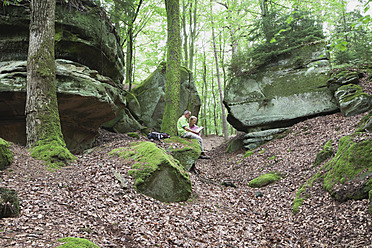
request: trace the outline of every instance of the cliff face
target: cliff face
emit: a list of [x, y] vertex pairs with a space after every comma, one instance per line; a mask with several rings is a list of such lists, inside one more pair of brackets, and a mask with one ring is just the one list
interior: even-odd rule
[[[75, 4], [66, 5], [57, 0], [56, 17], [56, 34], [55, 38], [56, 46], [56, 78], [59, 110], [63, 134], [68, 148], [74, 152], [79, 152], [90, 147], [93, 143], [98, 132], [98, 128], [105, 122], [115, 118], [126, 106], [125, 93], [122, 87], [122, 83], [124, 72], [124, 55], [120, 47], [119, 41], [113, 28], [100, 8], [96, 6], [90, 1], [70, 1]], [[4, 6], [0, 3], [0, 137], [19, 144], [25, 144], [26, 140], [25, 125], [26, 74], [29, 25], [29, 6], [23, 2], [18, 6]]]

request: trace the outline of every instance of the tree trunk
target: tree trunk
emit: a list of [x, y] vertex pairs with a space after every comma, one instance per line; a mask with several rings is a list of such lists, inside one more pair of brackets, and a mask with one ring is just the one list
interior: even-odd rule
[[165, 0], [166, 9], [167, 15], [167, 31], [168, 35], [167, 44], [167, 63], [166, 74], [165, 97], [165, 106], [161, 128], [163, 132], [167, 132], [171, 135], [177, 135], [177, 121], [179, 117], [180, 109], [180, 86], [181, 82], [180, 75], [180, 59], [181, 49], [180, 26], [179, 0]]
[[184, 59], [184, 66], [187, 67], [188, 65], [188, 37], [186, 27], [186, 19], [187, 7], [185, 1], [186, 0], [182, 0], [182, 18], [181, 16], [182, 22], [183, 40]]
[[207, 79], [206, 81], [207, 74], [206, 55], [204, 50], [203, 55], [203, 75], [202, 73], [203, 83], [202, 91], [203, 105], [202, 103], [203, 109], [202, 107], [203, 112], [204, 126], [205, 135], [208, 136], [207, 111], [207, 101], [206, 103], [207, 98], [207, 94], [208, 90], [207, 85]]
[[131, 91], [132, 87], [132, 83], [133, 67], [133, 24], [131, 24], [128, 28], [127, 40], [127, 44], [126, 63], [126, 83], [129, 87], [129, 91]]
[[210, 3], [210, 14], [212, 30], [212, 36], [213, 42], [214, 54], [216, 66], [217, 81], [218, 85], [220, 100], [221, 105], [222, 123], [224, 138], [226, 141], [228, 137], [227, 128], [227, 122], [226, 117], [225, 108], [223, 104], [223, 93], [222, 89], [220, 76], [219, 69], [218, 53], [217, 52], [216, 42], [214, 28], [214, 24], [212, 8], [212, 0]]
[[58, 108], [56, 88], [55, 61], [54, 45], [55, 25], [55, 0], [32, 0], [30, 5], [31, 9], [30, 20], [30, 34], [27, 65], [27, 90], [25, 114], [26, 116], [26, 124], [27, 146], [32, 149], [31, 155], [36, 158], [42, 159], [52, 164], [61, 164], [74, 158], [66, 148], [66, 145], [62, 135]]

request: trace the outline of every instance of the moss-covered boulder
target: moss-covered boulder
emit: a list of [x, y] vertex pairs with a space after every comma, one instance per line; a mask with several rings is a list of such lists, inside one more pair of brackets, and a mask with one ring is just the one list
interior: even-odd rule
[[224, 99], [224, 103], [228, 111], [228, 121], [236, 129], [247, 133], [282, 127], [287, 127], [302, 120], [307, 117], [316, 115], [327, 114], [338, 110], [338, 106], [334, 100], [333, 93], [326, 87], [330, 72], [330, 64], [326, 54], [326, 45], [322, 42], [309, 45], [305, 45], [288, 53], [280, 55], [277, 60], [270, 63], [257, 70], [255, 73], [239, 76], [232, 79], [225, 89]]
[[[148, 78], [130, 92], [134, 95], [129, 94], [127, 95], [128, 107], [138, 120], [146, 126], [155, 130], [160, 131], [162, 122], [165, 104], [165, 83], [166, 63], [162, 62], [157, 68]], [[186, 109], [190, 110], [192, 114], [197, 116], [201, 105], [201, 101], [196, 88], [193, 76], [191, 71], [184, 67], [181, 67], [181, 73], [180, 101], [179, 116], [181, 116]]]
[[283, 178], [283, 176], [281, 173], [277, 172], [270, 172], [266, 174], [264, 174], [256, 178], [251, 180], [248, 184], [249, 187], [256, 188], [260, 188], [276, 182]]
[[314, 166], [318, 166], [319, 165], [326, 160], [333, 156], [334, 150], [333, 152], [332, 140], [328, 140], [330, 141], [327, 141], [325, 145], [324, 145], [322, 150], [318, 153], [313, 164]]
[[135, 179], [134, 187], [139, 192], [163, 202], [175, 202], [186, 201], [190, 196], [192, 192], [192, 187], [189, 174], [188, 173], [179, 162], [170, 155], [163, 149], [157, 147], [155, 143], [151, 142], [137, 142], [128, 147], [120, 148], [111, 151], [110, 154], [116, 154], [122, 157], [133, 161], [132, 169], [129, 171], [129, 175]]
[[13, 159], [13, 154], [9, 149], [10, 145], [4, 139], [0, 138], [0, 170], [3, 170], [12, 163]]
[[372, 141], [368, 136], [364, 137], [363, 133], [357, 133], [351, 136], [345, 136], [340, 139], [338, 150], [334, 158], [327, 163], [324, 169], [324, 189], [330, 193], [335, 199], [341, 202], [351, 199], [364, 199], [368, 198], [369, 191], [372, 190]]
[[186, 170], [190, 170], [192, 166], [199, 157], [200, 157], [201, 153], [201, 149], [199, 144], [197, 140], [195, 139], [188, 139], [175, 136], [164, 140], [165, 143], [169, 144], [167, 151], [168, 152], [176, 159], [180, 162], [180, 163]]
[[359, 78], [362, 77], [361, 73], [357, 72], [358, 71], [341, 70], [340, 71], [334, 72], [331, 76], [327, 82], [327, 86], [333, 93], [340, 87], [344, 85], [351, 84], [358, 84], [359, 82]]
[[364, 93], [362, 87], [354, 84], [349, 84], [341, 86], [337, 89], [334, 95], [338, 102], [341, 112], [346, 116], [352, 116], [357, 115], [363, 113], [372, 109], [372, 96], [366, 93]]
[[99, 246], [88, 240], [83, 238], [67, 237], [65, 238], [61, 238], [56, 241], [60, 242], [64, 244], [57, 246], [57, 248], [99, 248]]
[[18, 216], [20, 211], [18, 198], [17, 193], [15, 190], [8, 189], [4, 187], [0, 188], [0, 218], [13, 217]]

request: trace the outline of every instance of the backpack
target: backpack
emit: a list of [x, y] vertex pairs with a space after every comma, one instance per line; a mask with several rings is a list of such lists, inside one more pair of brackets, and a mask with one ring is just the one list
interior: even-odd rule
[[148, 138], [152, 140], [159, 140], [167, 138], [170, 138], [170, 135], [166, 133], [159, 132], [153, 131], [154, 132], [150, 132], [148, 135]]

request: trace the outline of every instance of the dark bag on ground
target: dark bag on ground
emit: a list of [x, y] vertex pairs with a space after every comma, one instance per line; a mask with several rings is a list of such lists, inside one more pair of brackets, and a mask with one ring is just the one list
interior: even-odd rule
[[152, 140], [159, 140], [167, 138], [170, 138], [170, 135], [166, 133], [153, 131], [154, 132], [150, 132], [148, 135], [148, 138]]

